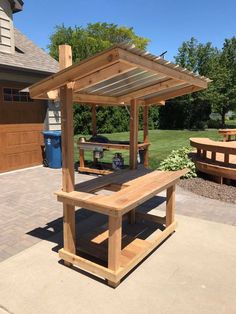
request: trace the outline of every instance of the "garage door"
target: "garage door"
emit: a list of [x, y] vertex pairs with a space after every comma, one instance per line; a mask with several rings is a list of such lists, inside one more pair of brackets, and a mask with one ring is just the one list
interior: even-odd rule
[[0, 125], [0, 172], [3, 172], [37, 165], [42, 164], [42, 150], [43, 140], [41, 132], [43, 128], [43, 124], [13, 124], [11, 125]]
[[42, 164], [42, 153], [43, 137], [41, 133], [44, 127], [44, 121], [46, 113], [46, 103], [43, 101], [32, 101], [27, 93], [21, 93], [19, 88], [13, 87], [14, 88], [4, 85], [0, 90], [0, 168], [0, 172], [3, 172]]

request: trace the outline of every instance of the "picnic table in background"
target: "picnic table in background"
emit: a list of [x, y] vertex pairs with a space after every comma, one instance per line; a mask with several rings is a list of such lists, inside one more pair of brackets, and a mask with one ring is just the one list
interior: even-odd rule
[[236, 141], [236, 127], [235, 129], [219, 129], [219, 131], [218, 131], [220, 135], [222, 135], [224, 138], [224, 142], [232, 140], [231, 137], [232, 136], [234, 136]]

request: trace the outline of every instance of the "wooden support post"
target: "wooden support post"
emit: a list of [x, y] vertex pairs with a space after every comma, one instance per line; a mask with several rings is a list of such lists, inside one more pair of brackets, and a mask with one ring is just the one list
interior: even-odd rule
[[[74, 190], [74, 150], [73, 117], [73, 91], [71, 86], [65, 85], [60, 88], [61, 113], [61, 117], [62, 139], [62, 187], [64, 192], [70, 192]], [[76, 250], [75, 231], [75, 207], [64, 203], [63, 206], [63, 229], [64, 245], [64, 249], [68, 252], [75, 254]], [[72, 63], [72, 56], [71, 47], [67, 45], [63, 45], [59, 47], [59, 57], [60, 69], [70, 66]], [[72, 264], [64, 261], [65, 265], [70, 266]]]
[[213, 176], [213, 180], [217, 183], [219, 184], [223, 184], [223, 179], [225, 179], [221, 176]]
[[[144, 106], [143, 109], [143, 139], [144, 143], [148, 143], [149, 142], [148, 131], [149, 128], [148, 123], [148, 112], [149, 108], [148, 106]], [[146, 147], [144, 153], [144, 166], [147, 167], [149, 166], [149, 160], [148, 147]]]
[[138, 143], [138, 103], [136, 99], [132, 99], [134, 100], [131, 100], [130, 111], [130, 169], [136, 169], [137, 167], [137, 163]]
[[211, 154], [211, 158], [214, 162], [216, 159], [216, 152], [212, 152]]
[[[122, 230], [122, 217], [117, 217], [109, 216], [109, 229], [108, 250], [108, 268], [111, 270], [116, 271], [118, 270], [120, 266], [121, 252]], [[119, 285], [120, 281], [115, 282], [111, 281], [108, 280], [108, 284], [114, 288], [118, 285]]]
[[174, 222], [175, 212], [175, 184], [167, 189], [166, 202], [166, 228]]
[[205, 159], [206, 159], [207, 155], [207, 151], [206, 150], [202, 150], [202, 158]]
[[[97, 133], [96, 116], [96, 105], [92, 105], [92, 136], [95, 136]], [[94, 156], [93, 154], [93, 162], [95, 166], [97, 164], [97, 160]]]
[[96, 105], [92, 105], [92, 134], [94, 137], [97, 133], [97, 129], [96, 116]]
[[84, 168], [85, 166], [84, 153], [84, 149], [81, 149], [80, 147], [79, 152], [79, 160], [80, 158], [79, 162], [79, 166]]
[[[136, 99], [132, 99], [134, 100], [131, 100], [130, 109], [130, 157], [130, 169], [136, 169], [137, 167], [137, 163], [138, 145], [138, 125], [139, 119], [138, 115], [139, 111], [138, 102]], [[135, 223], [135, 209], [134, 209], [130, 211], [129, 216], [129, 221], [131, 224]]]
[[60, 45], [59, 48], [59, 66], [60, 70], [62, 70], [72, 65], [72, 53], [71, 46], [69, 45]]
[[226, 153], [224, 155], [224, 163], [229, 164], [229, 155], [230, 154]]

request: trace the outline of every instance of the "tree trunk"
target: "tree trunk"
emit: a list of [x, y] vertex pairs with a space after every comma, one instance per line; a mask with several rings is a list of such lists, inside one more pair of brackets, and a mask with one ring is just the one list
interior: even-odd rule
[[226, 111], [223, 109], [221, 112], [221, 127], [224, 128], [225, 126], [225, 119]]

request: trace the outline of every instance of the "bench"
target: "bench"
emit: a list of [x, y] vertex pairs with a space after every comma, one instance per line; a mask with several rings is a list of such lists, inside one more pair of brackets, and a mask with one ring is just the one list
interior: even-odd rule
[[198, 171], [206, 173], [212, 175], [218, 179], [219, 183], [223, 183], [224, 178], [232, 180], [236, 180], [236, 142], [220, 142], [211, 140], [207, 138], [190, 138], [190, 145], [196, 148], [197, 152], [192, 154], [192, 156]]
[[[75, 188], [79, 191], [66, 192], [60, 191], [55, 193], [59, 201], [72, 206], [81, 207], [108, 216], [108, 226], [102, 226], [100, 231], [89, 231], [85, 236], [79, 239], [77, 254], [73, 254], [62, 248], [59, 252], [59, 256], [67, 262], [107, 279], [110, 286], [116, 287], [124, 276], [149, 254], [176, 229], [176, 222], [174, 218], [175, 210], [175, 186], [180, 177], [186, 174], [188, 170], [183, 170], [172, 172], [155, 171], [151, 172], [144, 168], [133, 170], [123, 170], [79, 184]], [[138, 206], [151, 198], [163, 190], [167, 190], [166, 205], [166, 215], [162, 217], [133, 210]], [[139, 224], [135, 224], [135, 220], [146, 221], [153, 224], [158, 224], [153, 233], [153, 225], [148, 227], [151, 231], [151, 238], [143, 235], [147, 235], [148, 226], [146, 224], [143, 231], [139, 230], [135, 236], [133, 231], [141, 226]], [[133, 227], [131, 234], [122, 232], [122, 222], [128, 216]], [[105, 262], [107, 267], [82, 256], [78, 253], [81, 252]], [[99, 193], [105, 190], [110, 191], [109, 195]], [[126, 225], [125, 232], [129, 229]]]
[[224, 142], [229, 141], [231, 141], [233, 135], [234, 136], [236, 141], [236, 129], [219, 129], [219, 131], [218, 131], [220, 135], [222, 135], [224, 138]]

